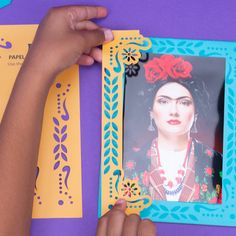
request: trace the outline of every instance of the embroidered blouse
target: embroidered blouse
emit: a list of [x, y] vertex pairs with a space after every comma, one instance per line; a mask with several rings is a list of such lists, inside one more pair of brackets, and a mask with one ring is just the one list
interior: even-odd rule
[[[185, 167], [177, 172], [181, 173], [177, 179], [178, 179], [177, 183], [171, 184], [167, 181], [160, 164], [157, 160], [158, 158], [158, 150], [155, 144], [157, 139], [154, 139], [151, 146], [146, 155], [140, 155], [141, 151], [133, 152], [133, 156], [129, 155], [129, 160], [125, 155], [124, 166], [125, 178], [137, 179], [141, 188], [141, 194], [147, 194], [151, 196], [153, 200], [168, 200], [170, 201], [178, 199], [178, 201], [189, 202], [221, 203], [222, 199], [221, 193], [222, 179], [222, 155], [218, 152], [210, 148], [196, 140], [192, 139], [188, 149], [186, 157]], [[176, 197], [170, 197], [171, 195]]]

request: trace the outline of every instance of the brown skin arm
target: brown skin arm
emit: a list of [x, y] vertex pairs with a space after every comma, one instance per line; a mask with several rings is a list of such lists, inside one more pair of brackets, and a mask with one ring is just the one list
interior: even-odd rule
[[95, 47], [106, 41], [112, 40], [112, 34], [110, 30], [105, 30], [90, 21], [91, 19], [105, 17], [108, 11], [102, 7], [91, 7], [67, 6], [50, 10], [40, 25], [33, 43], [22, 67], [18, 75], [0, 126], [0, 171], [1, 175], [0, 182], [0, 236], [29, 236], [32, 211], [33, 195], [35, 183], [35, 177], [43, 114], [45, 103], [49, 89], [56, 75], [63, 70], [76, 63], [84, 65], [90, 65], [97, 61], [101, 61], [101, 50]]

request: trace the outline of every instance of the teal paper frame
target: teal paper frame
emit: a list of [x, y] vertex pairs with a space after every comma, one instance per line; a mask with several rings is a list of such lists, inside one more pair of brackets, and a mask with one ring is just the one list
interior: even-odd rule
[[[144, 52], [156, 54], [170, 54], [186, 56], [217, 57], [225, 58], [226, 62], [225, 79], [224, 121], [223, 161], [222, 190], [222, 204], [191, 203], [183, 202], [158, 201], [154, 200], [150, 207], [146, 208], [140, 212], [141, 218], [148, 218], [156, 222], [167, 222], [178, 223], [199, 224], [225, 226], [236, 226], [236, 210], [233, 209], [236, 207], [236, 151], [236, 97], [235, 93], [236, 83], [236, 43], [232, 42], [216, 41], [188, 40], [180, 39], [158, 38], [146, 38], [152, 41], [152, 47]], [[99, 217], [102, 213], [101, 207], [104, 200], [101, 194], [107, 186], [103, 186], [101, 181], [99, 200]], [[106, 176], [103, 170], [101, 167], [101, 176]], [[116, 61], [119, 65], [126, 66], [120, 61]], [[103, 103], [103, 110], [107, 110]], [[122, 71], [122, 76], [124, 79], [124, 72]], [[106, 130], [105, 125], [102, 129]], [[107, 78], [105, 74], [103, 79]], [[102, 98], [105, 99], [104, 93]], [[105, 136], [101, 138], [105, 140]], [[103, 152], [102, 157], [105, 155]], [[120, 153], [119, 158], [122, 156]]]
[[235, 124], [236, 118], [236, 98], [235, 93], [236, 83], [235, 79], [236, 75], [236, 43], [230, 42], [214, 41], [187, 40], [158, 38], [149, 38], [152, 42], [152, 48], [147, 51], [150, 53], [167, 54], [171, 54], [189, 56], [218, 57], [222, 57], [226, 59], [225, 90], [224, 127], [223, 156], [222, 197], [223, 195], [222, 204], [187, 203], [181, 202], [154, 201], [149, 208], [143, 210], [141, 213], [141, 218], [149, 218], [157, 222], [189, 223], [194, 224], [220, 225], [225, 226], [236, 226], [236, 210], [234, 210], [236, 203], [235, 193], [236, 179], [236, 151], [235, 147], [236, 143], [236, 128]]

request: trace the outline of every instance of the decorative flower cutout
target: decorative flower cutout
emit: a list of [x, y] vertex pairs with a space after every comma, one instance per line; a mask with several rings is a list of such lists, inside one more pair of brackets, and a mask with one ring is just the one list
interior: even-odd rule
[[131, 65], [126, 65], [125, 70], [125, 74], [129, 77], [137, 76], [140, 69], [140, 66], [137, 64], [129, 64]]
[[122, 60], [123, 60], [125, 64], [129, 65], [138, 63], [139, 59], [141, 56], [140, 52], [136, 49], [135, 48], [133, 49], [129, 47], [130, 48], [123, 48], [123, 51], [121, 55], [122, 55]]
[[139, 196], [140, 194], [140, 187], [138, 185], [137, 181], [133, 180], [126, 179], [122, 184], [121, 190], [122, 192], [123, 197], [128, 197], [130, 198], [135, 196]]

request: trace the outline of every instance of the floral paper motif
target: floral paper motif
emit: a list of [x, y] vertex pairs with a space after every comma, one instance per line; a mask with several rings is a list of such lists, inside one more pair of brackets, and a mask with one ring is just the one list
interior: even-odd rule
[[122, 55], [121, 53], [122, 57], [123, 63], [127, 65], [136, 64], [138, 63], [140, 56], [141, 58], [141, 54], [138, 49], [139, 48], [130, 47], [132, 46], [128, 46], [121, 49], [122, 51]]

